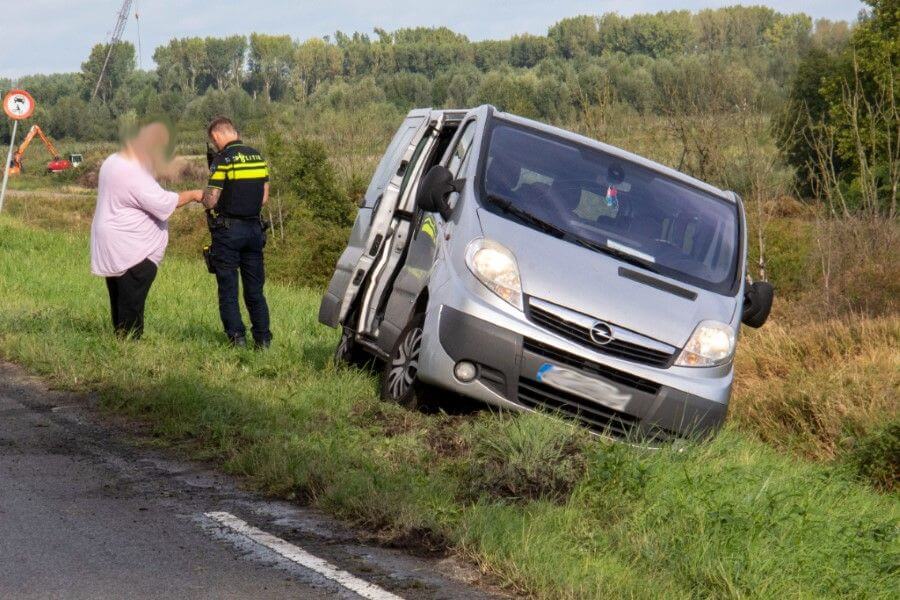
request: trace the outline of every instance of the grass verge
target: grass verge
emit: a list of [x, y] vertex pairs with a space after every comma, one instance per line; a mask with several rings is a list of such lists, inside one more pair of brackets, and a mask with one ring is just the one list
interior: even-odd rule
[[373, 378], [359, 371], [334, 369], [328, 362], [336, 335], [315, 323], [318, 293], [275, 285], [269, 289], [277, 342], [267, 354], [227, 350], [221, 343], [212, 283], [198, 262], [175, 258], [164, 263], [148, 304], [148, 335], [139, 343], [119, 342], [110, 335], [103, 283], [88, 275], [86, 235], [33, 230], [6, 216], [0, 218], [0, 354], [68, 388], [98, 391], [104, 408], [147, 421], [162, 440], [182, 442], [269, 494], [306, 501], [395, 540], [423, 539], [471, 558], [506, 585], [520, 593], [547, 598], [800, 597], [897, 597], [898, 586], [900, 500], [855, 481], [850, 470], [795, 460], [731, 428], [707, 444], [653, 452], [586, 438], [578, 428], [534, 415], [499, 416], [487, 412], [464, 418], [415, 414], [377, 401]]

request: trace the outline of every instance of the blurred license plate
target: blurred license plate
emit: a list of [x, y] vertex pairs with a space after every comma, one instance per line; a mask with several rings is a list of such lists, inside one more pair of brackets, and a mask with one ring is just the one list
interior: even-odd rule
[[561, 367], [545, 362], [538, 370], [536, 377], [538, 381], [550, 386], [596, 402], [614, 410], [620, 411], [624, 409], [628, 402], [632, 398], [632, 394], [624, 392], [616, 386], [608, 382], [585, 375], [579, 372]]

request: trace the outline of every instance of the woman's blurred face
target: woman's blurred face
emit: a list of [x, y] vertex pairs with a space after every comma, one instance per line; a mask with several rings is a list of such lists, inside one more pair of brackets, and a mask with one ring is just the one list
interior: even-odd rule
[[166, 126], [160, 123], [153, 123], [142, 128], [130, 145], [132, 150], [138, 159], [154, 172], [158, 172], [164, 168], [167, 162], [168, 148], [170, 140], [170, 135]]

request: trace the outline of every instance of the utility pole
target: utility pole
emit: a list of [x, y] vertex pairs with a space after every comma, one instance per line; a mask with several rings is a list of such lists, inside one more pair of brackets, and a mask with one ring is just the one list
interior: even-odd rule
[[117, 15], [117, 22], [110, 37], [108, 50], [99, 76], [91, 97], [91, 101], [96, 97], [101, 85], [113, 51], [115, 47], [121, 40], [125, 27], [130, 16], [131, 7], [134, 0], [124, 0], [122, 5]]
[[13, 126], [11, 134], [10, 144], [8, 153], [4, 167], [2, 182], [0, 186], [0, 211], [2, 211], [3, 203], [7, 187], [14, 146], [17, 132], [18, 120], [13, 120]]

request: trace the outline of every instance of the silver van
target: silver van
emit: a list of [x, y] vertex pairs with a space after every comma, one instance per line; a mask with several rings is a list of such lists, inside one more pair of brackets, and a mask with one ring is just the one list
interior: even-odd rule
[[659, 441], [715, 431], [726, 415], [733, 379], [733, 358], [741, 322], [758, 328], [768, 318], [774, 292], [768, 283], [748, 281], [746, 216], [739, 197], [644, 158], [558, 128], [485, 107], [465, 111], [420, 109], [410, 112], [385, 152], [363, 199], [349, 240], [320, 306], [319, 321], [343, 329], [335, 359], [352, 363], [375, 357], [383, 361], [382, 397], [412, 407], [421, 403], [433, 385], [504, 408], [550, 412], [581, 421], [599, 434]]

